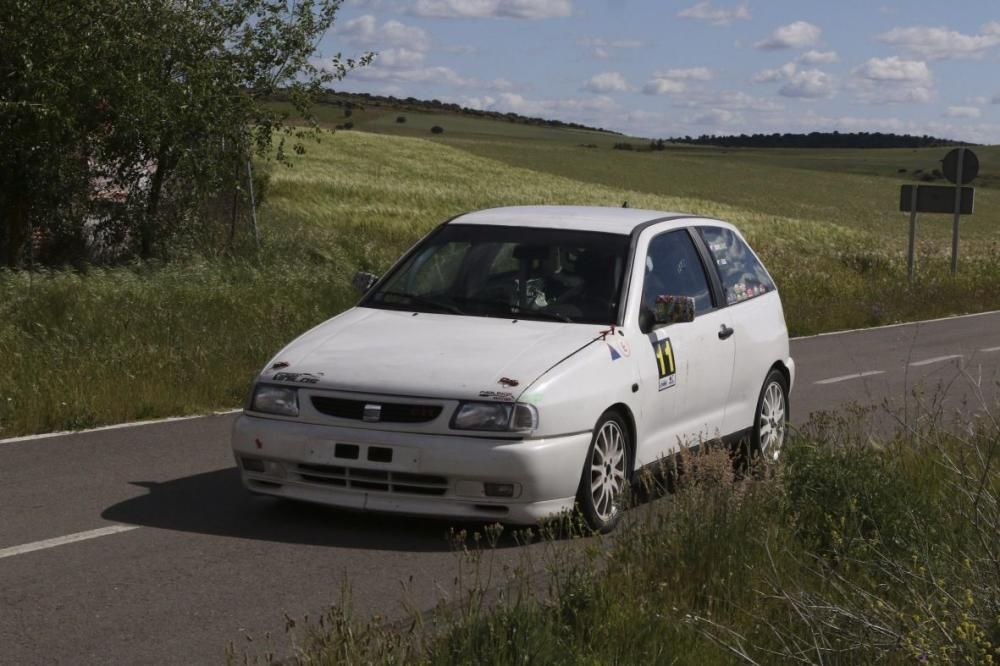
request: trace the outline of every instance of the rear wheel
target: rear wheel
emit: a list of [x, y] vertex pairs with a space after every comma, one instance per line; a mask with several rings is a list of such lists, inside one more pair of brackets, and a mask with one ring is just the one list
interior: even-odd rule
[[631, 463], [629, 434], [623, 419], [617, 412], [608, 411], [601, 416], [594, 431], [582, 473], [578, 495], [578, 502], [583, 516], [589, 527], [596, 531], [604, 533], [611, 531], [618, 522], [623, 511]]
[[758, 458], [766, 464], [775, 464], [779, 459], [786, 436], [789, 413], [788, 390], [784, 375], [779, 370], [772, 370], [765, 379], [757, 404], [755, 421], [751, 438], [750, 447], [751, 460]]

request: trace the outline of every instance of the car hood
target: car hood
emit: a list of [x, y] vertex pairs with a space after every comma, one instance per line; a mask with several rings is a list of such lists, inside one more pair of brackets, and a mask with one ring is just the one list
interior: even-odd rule
[[606, 326], [423, 313], [357, 307], [319, 325], [284, 348], [261, 374], [261, 379], [316, 388], [452, 399], [484, 398], [514, 400], [541, 375], [598, 338]]

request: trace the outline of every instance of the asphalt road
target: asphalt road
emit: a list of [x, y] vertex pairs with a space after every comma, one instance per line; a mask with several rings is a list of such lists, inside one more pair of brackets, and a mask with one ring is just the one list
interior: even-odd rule
[[[404, 601], [421, 609], [453, 596], [459, 559], [450, 546], [445, 522], [346, 513], [248, 496], [240, 486], [227, 441], [232, 415], [225, 415], [37, 439], [0, 442], [0, 663], [23, 664], [46, 663], [221, 663], [228, 643], [261, 655], [269, 643], [280, 653], [287, 650], [283, 616], [313, 616], [340, 600], [345, 581], [353, 588], [353, 603], [360, 613], [402, 614]], [[995, 403], [1000, 372], [1000, 313], [793, 340], [798, 377], [792, 397], [793, 423], [802, 424], [813, 411], [836, 409], [849, 402], [876, 406], [874, 426], [885, 429], [898, 422], [917, 423], [938, 408], [949, 414]], [[492, 555], [497, 565], [518, 563], [526, 552], [508, 539]]]

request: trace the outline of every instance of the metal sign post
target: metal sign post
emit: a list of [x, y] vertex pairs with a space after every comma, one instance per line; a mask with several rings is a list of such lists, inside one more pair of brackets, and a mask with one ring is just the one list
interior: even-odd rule
[[907, 264], [908, 270], [908, 278], [912, 283], [915, 267], [915, 254], [917, 215], [918, 189], [917, 186], [912, 188], [910, 209], [911, 209], [909, 232], [908, 255], [908, 260]]
[[910, 213], [910, 223], [908, 249], [908, 278], [912, 282], [915, 271], [916, 233], [917, 213], [945, 213], [953, 215], [951, 271], [953, 275], [957, 273], [959, 241], [959, 231], [961, 215], [972, 215], [974, 208], [974, 187], [964, 187], [975, 179], [979, 170], [979, 161], [974, 152], [965, 148], [951, 150], [942, 162], [944, 175], [948, 181], [953, 182], [955, 187], [931, 185], [903, 185], [900, 194], [900, 211]]
[[957, 173], [955, 189], [952, 246], [951, 269], [952, 276], [957, 273], [957, 269], [959, 242], [959, 226], [961, 214], [961, 193], [963, 182], [963, 166], [966, 148], [960, 148], [957, 163]]

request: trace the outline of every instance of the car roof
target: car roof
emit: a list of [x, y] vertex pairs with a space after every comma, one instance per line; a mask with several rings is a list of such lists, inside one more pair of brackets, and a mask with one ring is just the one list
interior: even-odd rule
[[693, 219], [704, 219], [700, 216], [686, 213], [629, 208], [585, 206], [514, 206], [489, 209], [463, 214], [451, 220], [448, 224], [472, 224], [594, 231], [627, 235], [632, 233], [636, 228], [652, 221], [677, 218], [677, 226], [686, 226]]

